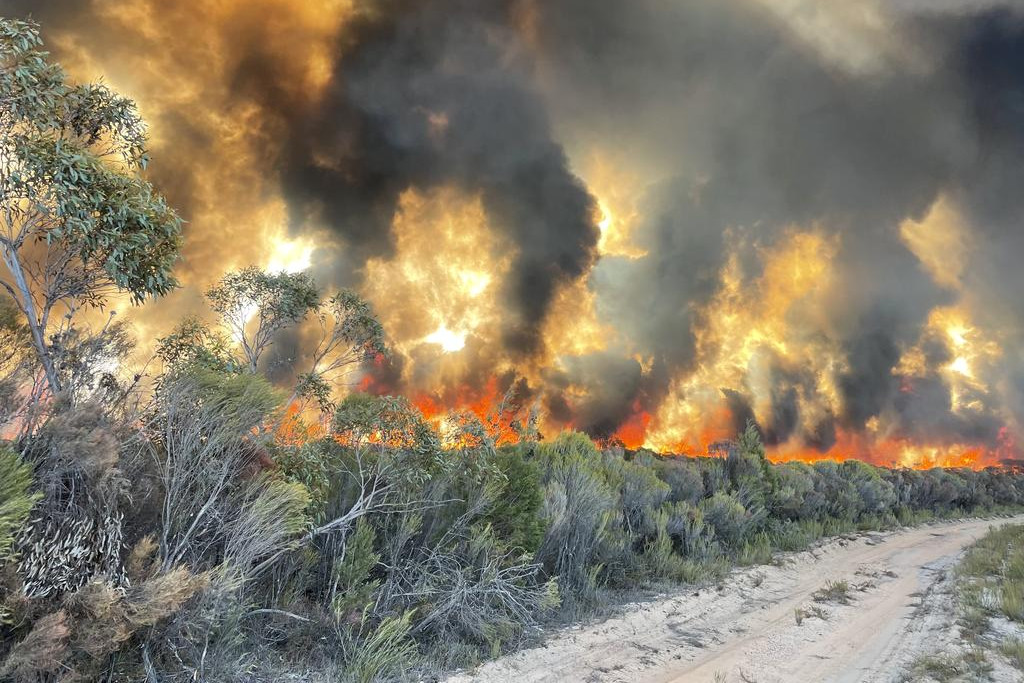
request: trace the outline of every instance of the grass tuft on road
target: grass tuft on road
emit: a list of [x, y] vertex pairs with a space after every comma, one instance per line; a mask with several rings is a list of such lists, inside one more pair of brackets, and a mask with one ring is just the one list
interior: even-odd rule
[[851, 588], [849, 583], [844, 579], [839, 581], [830, 581], [812, 595], [812, 599], [816, 602], [823, 603], [836, 603], [846, 605], [852, 601]]

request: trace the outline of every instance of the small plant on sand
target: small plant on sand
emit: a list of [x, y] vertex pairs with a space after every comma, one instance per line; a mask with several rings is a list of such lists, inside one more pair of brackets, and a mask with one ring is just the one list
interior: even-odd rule
[[829, 581], [820, 589], [812, 594], [812, 599], [816, 602], [823, 603], [828, 602], [846, 605], [852, 601], [851, 589], [849, 583], [843, 579], [839, 581]]
[[969, 668], [963, 658], [949, 654], [929, 654], [920, 656], [912, 663], [904, 680], [909, 681], [934, 680], [943, 683], [954, 680], [968, 673]]
[[794, 609], [795, 622], [799, 627], [805, 619], [813, 617], [824, 621], [828, 619], [829, 613], [821, 607], [817, 605], [810, 605], [802, 607], [798, 607]]

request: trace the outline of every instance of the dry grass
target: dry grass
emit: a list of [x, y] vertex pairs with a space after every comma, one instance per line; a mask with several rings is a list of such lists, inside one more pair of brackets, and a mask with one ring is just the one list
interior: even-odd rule
[[[971, 645], [959, 658], [958, 668], [967, 667], [967, 671], [976, 676], [991, 671], [992, 666], [985, 653], [994, 650], [1016, 669], [1024, 671], [1024, 642], [1017, 638], [994, 638], [991, 629], [991, 619], [1006, 618], [1018, 624], [1024, 623], [1024, 525], [1004, 525], [991, 530], [969, 548], [957, 569], [960, 615], [958, 623], [962, 640]], [[930, 661], [939, 674], [947, 673], [954, 658], [950, 654], [943, 658], [933, 657]], [[932, 677], [938, 680], [952, 680], [931, 672]]]
[[838, 581], [829, 581], [820, 589], [812, 594], [812, 598], [815, 602], [824, 603], [836, 603], [845, 605], [849, 604], [852, 600], [851, 588], [848, 582], [844, 580]]
[[821, 607], [817, 605], [809, 605], [804, 607], [799, 607], [794, 610], [795, 621], [798, 626], [802, 624], [803, 620], [812, 617], [825, 621], [830, 617], [829, 613]]
[[1003, 616], [1017, 623], [1024, 623], [1024, 525], [1004, 525], [991, 531], [971, 546], [958, 569], [963, 597], [962, 601], [973, 625], [972, 632], [981, 627], [982, 616]]
[[0, 677], [9, 677], [16, 681], [32, 682], [40, 680], [40, 674], [48, 674], [60, 669], [69, 652], [68, 641], [70, 634], [69, 618], [66, 612], [58, 611], [37, 620], [28, 635], [14, 646], [9, 653], [0, 671]]
[[915, 681], [920, 680], [932, 680], [944, 683], [954, 680], [968, 673], [969, 668], [963, 659], [954, 655], [946, 654], [931, 654], [918, 657], [910, 667], [909, 674], [905, 680]]

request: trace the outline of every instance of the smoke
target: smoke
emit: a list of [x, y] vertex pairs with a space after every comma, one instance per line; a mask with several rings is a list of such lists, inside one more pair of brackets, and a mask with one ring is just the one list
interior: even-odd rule
[[508, 309], [503, 332], [504, 347], [528, 357], [544, 348], [540, 329], [559, 285], [585, 275], [594, 260], [597, 237], [593, 199], [568, 168], [568, 160], [552, 136], [544, 107], [531, 85], [510, 20], [511, 4], [505, 0], [437, 0], [425, 3], [381, 2], [341, 30], [343, 45], [324, 99], [299, 125], [292, 125], [284, 187], [295, 212], [316, 216], [343, 235], [345, 244], [375, 256], [390, 247], [390, 224], [400, 193], [409, 188], [455, 187], [480, 196], [491, 223], [514, 246], [513, 267], [504, 294]]
[[[872, 0], [853, 9], [840, 1], [732, 0], [597, 2], [590, 0], [341, 0], [315, 8], [289, 0], [159, 3], [154, 0], [70, 2], [0, 0], [0, 14], [35, 14], [56, 54], [78, 78], [103, 77], [138, 100], [154, 132], [154, 179], [189, 221], [181, 294], [133, 318], [146, 333], [200, 304], [199, 292], [226, 269], [252, 263], [310, 269], [326, 285], [357, 287], [373, 301], [396, 345], [396, 360], [364, 377], [363, 388], [419, 394], [453, 407], [485, 399], [520, 378], [524, 393], [541, 392], [553, 426], [572, 425], [604, 438], [629, 431], [631, 442], [673, 450], [722, 438], [753, 418], [778, 457], [894, 443], [996, 453], [1006, 430], [1020, 434], [1024, 412], [1024, 308], [1021, 303], [1024, 205], [1017, 191], [1024, 165], [1024, 15], [1007, 2], [952, 3]], [[280, 371], [303, 354], [304, 335], [296, 331], [279, 347]]]
[[[1001, 224], [1014, 224], [1020, 205], [1007, 185], [1019, 178], [1020, 122], [1008, 100], [1020, 91], [1021, 17], [1007, 8], [961, 8], [954, 14], [903, 5], [899, 11], [869, 3], [878, 20], [865, 22], [862, 12], [844, 13], [838, 3], [816, 3], [813, 12], [795, 2], [701, 2], [670, 8], [659, 2], [609, 3], [597, 7], [581, 1], [542, 6], [539, 27], [550, 100], [571, 145], [586, 146], [613, 136], [637, 163], [662, 177], [646, 189], [647, 208], [630, 233], [647, 258], [604, 258], [592, 277], [607, 313], [624, 323], [634, 345], [655, 356], [654, 371], [676, 378], [700, 363], [698, 343], [706, 320], [693, 313], [715, 307], [720, 273], [740, 243], [741, 277], [752, 288], [763, 266], [751, 251], [783, 241], [794, 228], [821, 230], [839, 239], [821, 308], [810, 322], [842, 361], [814, 370], [831, 375], [821, 395], [804, 398], [825, 408], [820, 423], [808, 422], [805, 442], [827, 448], [833, 440], [832, 407], [839, 426], [856, 433], [877, 427], [881, 418], [890, 437], [993, 444], [997, 425], [1018, 415], [995, 402], [960, 399], [972, 409], [957, 412], [942, 368], [954, 359], [931, 358], [924, 375], [901, 389], [900, 360], [925, 332], [930, 311], [970, 298], [933, 277], [901, 233], [901, 223], [922, 218], [944, 196], [982, 195], [968, 222], [982, 234]], [[748, 367], [742, 380], [723, 393], [734, 422], [760, 414], [768, 441], [785, 442], [798, 428], [801, 398], [783, 375], [765, 382], [763, 411], [747, 387], [756, 368]], [[1009, 273], [1024, 247], [1006, 228], [988, 240], [998, 251], [982, 270], [990, 274]], [[1005, 299], [1007, 281], [1002, 280], [985, 299]], [[806, 315], [810, 302], [799, 301], [786, 316]], [[1006, 319], [989, 322], [990, 329], [1009, 331]], [[809, 331], [797, 323], [789, 333]], [[839, 54], [829, 44], [850, 47]], [[827, 24], [829, 36], [814, 33]], [[1020, 321], [1020, 310], [1005, 315]]]

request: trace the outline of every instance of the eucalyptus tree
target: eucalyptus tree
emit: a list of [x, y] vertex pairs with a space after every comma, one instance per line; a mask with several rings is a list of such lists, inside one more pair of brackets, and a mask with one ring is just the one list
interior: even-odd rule
[[3, 265], [0, 282], [24, 317], [50, 392], [64, 390], [60, 368], [61, 342], [72, 332], [76, 313], [85, 308], [102, 308], [114, 293], [126, 293], [134, 304], [168, 292], [177, 285], [171, 271], [181, 248], [181, 219], [143, 176], [148, 160], [146, 127], [133, 102], [101, 84], [70, 84], [63, 71], [43, 49], [38, 26], [30, 21], [0, 19], [0, 259]]
[[[314, 402], [325, 415], [333, 411], [333, 386], [357, 365], [388, 354], [384, 330], [369, 303], [352, 290], [340, 290], [328, 298], [322, 298], [313, 279], [306, 273], [268, 272], [257, 267], [251, 266], [227, 274], [206, 292], [206, 297], [227, 336], [217, 334], [198, 321], [190, 321], [171, 336], [161, 341], [160, 352], [165, 361], [192, 360], [255, 373], [259, 370], [260, 360], [279, 332], [313, 318], [318, 329], [310, 329], [310, 343], [304, 371], [299, 374], [289, 405], [296, 400]], [[232, 358], [231, 339], [239, 346], [242, 355], [237, 361]]]
[[256, 373], [262, 355], [272, 342], [276, 333], [302, 320], [321, 303], [318, 290], [311, 277], [304, 273], [270, 273], [253, 266], [229, 273], [205, 293], [211, 307], [219, 316], [221, 323], [229, 333], [241, 346], [249, 372]]
[[331, 386], [357, 365], [381, 357], [385, 357], [389, 354], [383, 328], [368, 302], [351, 290], [342, 290], [320, 305], [315, 314], [320, 330], [318, 342], [311, 355], [310, 369], [299, 376], [295, 396], [304, 399], [314, 399], [322, 411], [327, 411], [334, 407], [331, 401]]

